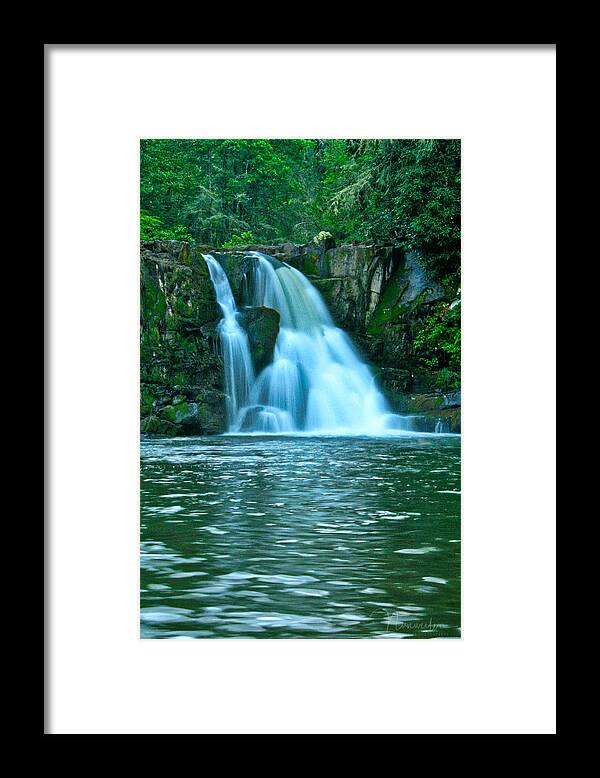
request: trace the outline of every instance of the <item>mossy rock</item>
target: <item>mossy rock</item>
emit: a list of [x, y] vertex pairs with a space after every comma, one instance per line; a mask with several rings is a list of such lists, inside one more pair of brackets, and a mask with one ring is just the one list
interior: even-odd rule
[[191, 255], [190, 246], [188, 242], [181, 242], [178, 257], [179, 261], [187, 264], [191, 262]]
[[322, 277], [351, 278], [367, 278], [367, 272], [374, 256], [374, 250], [373, 246], [344, 244], [327, 250], [318, 259], [319, 270]]
[[342, 283], [340, 279], [334, 279], [328, 278], [324, 279], [318, 278], [320, 279], [314, 279], [312, 283], [322, 296], [328, 307], [331, 308], [336, 297], [336, 293], [341, 289]]
[[453, 392], [447, 393], [444, 398], [443, 407], [448, 408], [461, 407], [461, 392], [462, 391], [458, 390]]
[[223, 392], [205, 390], [197, 395], [198, 402], [178, 402], [160, 409], [158, 422], [163, 422], [167, 425], [166, 429], [175, 430], [169, 434], [184, 435], [217, 434], [225, 432], [225, 404]]
[[379, 334], [382, 330], [384, 325], [398, 317], [403, 311], [403, 306], [399, 304], [402, 296], [408, 287], [408, 283], [404, 276], [404, 270], [402, 266], [398, 266], [393, 273], [386, 286], [377, 305], [374, 310], [370, 318], [368, 328], [368, 332], [372, 334]]
[[447, 422], [449, 427], [449, 431], [453, 433], [461, 433], [461, 407], [453, 407], [451, 408], [442, 408], [439, 413], [439, 417]]
[[410, 371], [405, 369], [381, 366], [377, 369], [376, 374], [383, 388], [390, 392], [397, 394], [402, 394], [407, 392], [410, 386], [412, 378]]
[[415, 413], [413, 414], [437, 412], [441, 409], [444, 399], [443, 395], [423, 394], [414, 395], [407, 398], [407, 409], [409, 413]]
[[366, 313], [366, 298], [358, 280], [354, 278], [335, 278], [313, 279], [312, 283], [322, 296], [330, 314], [337, 325], [353, 331], [360, 327]]
[[226, 428], [225, 409], [225, 397], [223, 392], [205, 392], [199, 405], [198, 414], [198, 419], [202, 429], [202, 434], [219, 434], [224, 432]]
[[140, 413], [142, 417], [147, 416], [151, 411], [153, 406], [157, 399], [155, 394], [146, 387], [142, 385], [140, 392]]
[[258, 374], [266, 365], [272, 362], [276, 340], [279, 333], [280, 319], [280, 313], [272, 308], [262, 307], [251, 307], [242, 311], [240, 318], [242, 325], [247, 333], [255, 370]]
[[175, 404], [167, 406], [160, 411], [160, 417], [174, 424], [186, 426], [194, 426], [198, 420], [198, 404], [182, 401]]
[[149, 416], [141, 420], [141, 430], [143, 433], [150, 434], [168, 436], [172, 437], [177, 435], [177, 426], [167, 420], [159, 418], [156, 416]]
[[445, 295], [444, 289], [439, 283], [430, 279], [427, 274], [420, 255], [416, 252], [406, 252], [395, 267], [382, 291], [378, 302], [369, 317], [367, 331], [371, 334], [377, 335], [383, 332], [387, 324], [400, 322], [406, 319], [419, 319], [421, 306], [443, 299]]
[[318, 275], [318, 264], [319, 255], [315, 253], [310, 253], [312, 254], [307, 255], [304, 261], [303, 266], [304, 273], [307, 275]]

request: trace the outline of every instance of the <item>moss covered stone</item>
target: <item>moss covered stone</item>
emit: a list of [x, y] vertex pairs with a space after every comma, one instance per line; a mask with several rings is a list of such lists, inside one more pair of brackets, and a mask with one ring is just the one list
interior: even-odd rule
[[172, 437], [177, 435], [177, 426], [167, 420], [158, 418], [157, 416], [150, 416], [142, 419], [141, 428], [142, 433], [168, 436]]
[[452, 408], [442, 408], [439, 413], [439, 417], [448, 424], [448, 431], [454, 433], [461, 433], [461, 407], [454, 407]]
[[175, 404], [167, 406], [160, 411], [160, 417], [172, 423], [187, 426], [196, 424], [198, 413], [198, 404], [183, 401]]
[[140, 413], [142, 417], [147, 415], [151, 413], [152, 408], [156, 401], [156, 395], [147, 387], [142, 385], [140, 393]]
[[280, 318], [278, 311], [265, 307], [250, 307], [242, 311], [240, 317], [241, 322], [247, 333], [255, 370], [258, 374], [266, 365], [272, 362], [276, 340], [279, 332]]
[[[223, 367], [221, 359], [215, 348], [214, 330], [221, 316], [206, 263], [199, 248], [177, 241], [153, 241], [141, 243], [140, 352], [141, 385], [140, 412], [144, 421], [143, 430], [151, 434], [193, 434], [202, 427], [199, 409], [197, 415], [180, 407], [182, 402], [194, 401], [194, 395], [200, 390], [220, 392], [223, 381]], [[212, 430], [222, 432], [225, 425], [224, 402], [212, 405], [210, 424]], [[175, 386], [195, 386], [190, 396], [174, 390]], [[172, 397], [176, 399], [173, 416], [161, 412], [168, 406], [173, 406]]]
[[440, 394], [420, 394], [409, 397], [407, 401], [407, 412], [415, 414], [433, 412], [438, 412], [442, 407], [444, 400], [444, 396]]

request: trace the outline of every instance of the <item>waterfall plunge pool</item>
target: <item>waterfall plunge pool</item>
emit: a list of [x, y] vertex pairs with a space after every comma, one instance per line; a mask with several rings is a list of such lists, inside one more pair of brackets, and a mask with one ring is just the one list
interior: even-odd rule
[[181, 438], [141, 438], [141, 636], [145, 638], [460, 638], [460, 435], [409, 433], [384, 437], [299, 435], [284, 436], [255, 434]]

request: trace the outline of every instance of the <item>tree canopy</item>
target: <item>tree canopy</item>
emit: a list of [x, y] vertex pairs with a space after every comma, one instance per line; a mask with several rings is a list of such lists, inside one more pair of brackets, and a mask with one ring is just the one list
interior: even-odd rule
[[421, 251], [438, 278], [457, 276], [460, 261], [460, 140], [342, 140], [278, 139], [272, 140], [150, 139], [141, 141], [141, 238], [170, 238], [217, 246], [247, 243], [306, 242], [320, 232], [329, 232], [340, 242], [375, 241]]

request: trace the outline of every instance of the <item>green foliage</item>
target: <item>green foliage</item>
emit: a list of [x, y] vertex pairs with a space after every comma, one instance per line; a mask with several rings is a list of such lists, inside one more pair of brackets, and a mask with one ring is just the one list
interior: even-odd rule
[[166, 227], [160, 219], [151, 215], [146, 211], [142, 210], [140, 216], [140, 234], [141, 240], [172, 240], [187, 241], [193, 244], [194, 238], [183, 225], [175, 225], [172, 227]]
[[235, 236], [250, 230], [259, 242], [280, 240], [307, 241], [314, 232], [314, 225], [311, 221], [311, 204], [314, 199], [318, 178], [318, 171], [313, 159], [315, 142], [308, 140], [141, 140], [141, 208], [152, 216], [160, 219], [168, 229], [182, 224], [200, 244], [221, 245]]
[[221, 245], [225, 248], [246, 245], [254, 244], [254, 237], [251, 231], [248, 230], [241, 233], [241, 235], [233, 234], [230, 239]]
[[447, 303], [437, 304], [432, 314], [423, 324], [415, 338], [413, 347], [420, 363], [423, 368], [436, 374], [436, 380], [440, 389], [454, 389], [459, 387], [460, 383], [461, 351], [461, 325], [460, 304], [451, 308]]
[[333, 141], [322, 157], [326, 169], [323, 186], [325, 215], [336, 234], [343, 233], [346, 239], [358, 241], [369, 240], [390, 244], [406, 250], [419, 249], [435, 278], [448, 280], [451, 286], [457, 286], [460, 263], [460, 140], [365, 140], [361, 141]]

